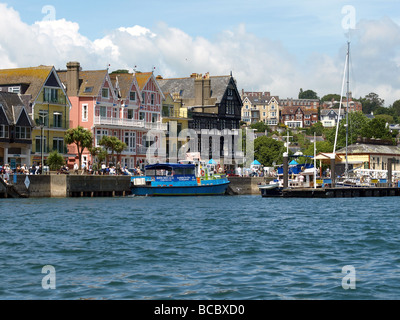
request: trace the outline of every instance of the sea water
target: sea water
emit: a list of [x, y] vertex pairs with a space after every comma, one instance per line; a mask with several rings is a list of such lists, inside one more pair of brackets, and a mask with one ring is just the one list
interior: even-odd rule
[[280, 199], [257, 196], [221, 196], [217, 197], [174, 197], [162, 198], [140, 197], [110, 198], [26, 199], [0, 199], [0, 299], [109, 299], [156, 300], [175, 299], [184, 300], [213, 299], [217, 300], [324, 299], [400, 299], [400, 198]]

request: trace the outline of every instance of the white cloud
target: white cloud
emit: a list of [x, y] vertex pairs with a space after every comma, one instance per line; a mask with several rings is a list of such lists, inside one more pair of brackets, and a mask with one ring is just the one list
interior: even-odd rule
[[[212, 75], [227, 75], [232, 71], [240, 89], [263, 91], [268, 91], [283, 98], [297, 97], [300, 88], [314, 90], [321, 96], [330, 93], [340, 93], [345, 55], [345, 36], [342, 48], [337, 48], [338, 56], [332, 56], [322, 53], [313, 53], [305, 63], [298, 62], [294, 52], [290, 54], [281, 42], [259, 37], [247, 31], [244, 24], [238, 25], [235, 29], [223, 32], [210, 39], [202, 37], [193, 37], [181, 30], [161, 23], [152, 30], [140, 26], [122, 27], [109, 32], [102, 38], [92, 41], [80, 33], [79, 24], [64, 20], [44, 21], [29, 25], [23, 22], [16, 11], [4, 4], [0, 4], [0, 68], [6, 68], [41, 65], [53, 65], [57, 68], [65, 68], [67, 61], [80, 61], [83, 69], [103, 69], [110, 63], [112, 69], [131, 68], [136, 67], [142, 71], [149, 71], [156, 67], [156, 73], [166, 77], [180, 77], [189, 76], [192, 72], [204, 73], [208, 72]], [[352, 37], [352, 78], [355, 80], [351, 87], [355, 97], [364, 96], [370, 92], [377, 92], [388, 104], [400, 98], [400, 26], [388, 18], [378, 20], [360, 21]]]

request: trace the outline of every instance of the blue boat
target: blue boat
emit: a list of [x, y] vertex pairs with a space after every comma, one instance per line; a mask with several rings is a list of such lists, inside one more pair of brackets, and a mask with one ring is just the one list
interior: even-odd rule
[[225, 175], [203, 176], [196, 176], [196, 164], [174, 164], [167, 163], [150, 165], [145, 167], [145, 176], [131, 177], [131, 191], [133, 195], [140, 196], [195, 196], [224, 195], [230, 182]]

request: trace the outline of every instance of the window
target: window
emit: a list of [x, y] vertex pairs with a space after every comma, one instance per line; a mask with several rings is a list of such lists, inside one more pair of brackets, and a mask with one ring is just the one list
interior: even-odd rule
[[136, 92], [132, 92], [131, 90], [130, 95], [130, 101], [136, 101]]
[[39, 117], [38, 121], [39, 125], [49, 126], [48, 125], [48, 111], [46, 110], [39, 110]]
[[5, 125], [0, 125], [0, 138], [8, 138], [9, 136], [9, 126]]
[[158, 122], [158, 114], [152, 114], [152, 121], [153, 123]]
[[99, 146], [99, 142], [102, 138], [104, 136], [108, 136], [108, 130], [96, 130], [96, 144], [97, 148]]
[[233, 101], [227, 101], [226, 112], [226, 114], [234, 114], [234, 105]]
[[127, 118], [129, 119], [133, 119], [134, 117], [134, 111], [132, 109], [128, 109], [127, 114]]
[[48, 102], [57, 103], [58, 101], [58, 89], [50, 88], [44, 88], [44, 102]]
[[42, 138], [43, 140], [43, 152], [46, 152], [46, 144], [47, 138], [45, 136], [41, 137], [42, 136], [37, 136], [35, 139], [35, 152], [37, 153], [41, 153], [42, 151]]
[[145, 113], [144, 112], [140, 112], [139, 115], [139, 120], [145, 120]]
[[146, 104], [145, 97], [145, 92], [142, 92], [142, 98], [143, 104]]
[[15, 138], [18, 139], [31, 139], [31, 128], [27, 127], [21, 127], [17, 126], [15, 129]]
[[155, 100], [154, 102], [155, 96], [154, 94], [151, 94], [151, 105], [154, 105]]
[[60, 128], [64, 127], [62, 125], [62, 113], [58, 112], [54, 112], [53, 115], [54, 123], [53, 121], [54, 125], [54, 128]]
[[107, 108], [103, 106], [101, 106], [100, 109], [100, 117], [107, 117]]
[[84, 91], [84, 93], [92, 93], [94, 88], [95, 87], [86, 87]]
[[233, 90], [232, 89], [228, 89], [228, 93], [227, 91], [228, 96], [233, 96]]
[[109, 97], [109, 89], [107, 88], [103, 88], [102, 91], [102, 97], [108, 99]]
[[55, 137], [54, 139], [53, 137], [53, 150], [56, 150], [58, 153], [63, 154], [64, 152], [64, 140], [63, 138], [59, 138]]
[[88, 106], [89, 105], [86, 104], [82, 105], [82, 120], [83, 122], [87, 122], [88, 120]]
[[136, 151], [136, 133], [134, 132], [125, 132], [125, 143], [127, 146], [127, 148], [128, 152], [133, 153]]
[[16, 86], [12, 87], [10, 87], [8, 88], [8, 92], [13, 93], [19, 93], [17, 94], [21, 93], [20, 91], [20, 87]]

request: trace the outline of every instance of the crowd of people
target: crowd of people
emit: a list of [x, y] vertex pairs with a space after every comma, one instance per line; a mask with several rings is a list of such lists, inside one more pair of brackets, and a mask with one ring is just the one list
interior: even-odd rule
[[[95, 165], [88, 161], [88, 165], [82, 164], [81, 170], [79, 170], [79, 166], [76, 162], [72, 168], [71, 168], [66, 164], [60, 167], [56, 174], [69, 174], [92, 175], [124, 175], [139, 176], [143, 175], [143, 171], [141, 170], [139, 166], [129, 170], [126, 166], [122, 166], [119, 162], [116, 164], [111, 164], [107, 165], [104, 163], [99, 164], [95, 163]], [[27, 164], [19, 165], [15, 168], [11, 168], [10, 164], [0, 165], [0, 177], [6, 182], [8, 182], [10, 178], [10, 175], [16, 174], [33, 175], [39, 175], [47, 171], [46, 166], [43, 171], [41, 163], [35, 163], [31, 166], [25, 165]]]
[[7, 182], [9, 179], [10, 175], [16, 174], [35, 175], [42, 174], [42, 167], [41, 163], [39, 164], [34, 163], [32, 166], [28, 166], [25, 164], [21, 165], [17, 165], [17, 167], [16, 168], [12, 168], [9, 164], [0, 165], [0, 176], [3, 180]]
[[107, 165], [104, 163], [99, 164], [95, 163], [93, 164], [89, 161], [87, 165], [83, 163], [80, 170], [77, 162], [73, 165], [72, 171], [65, 165], [61, 167], [58, 173], [60, 174], [91, 175], [133, 175], [138, 176], [143, 174], [142, 170], [138, 167], [129, 170], [126, 166], [122, 166], [119, 161], [117, 164], [111, 164]]

